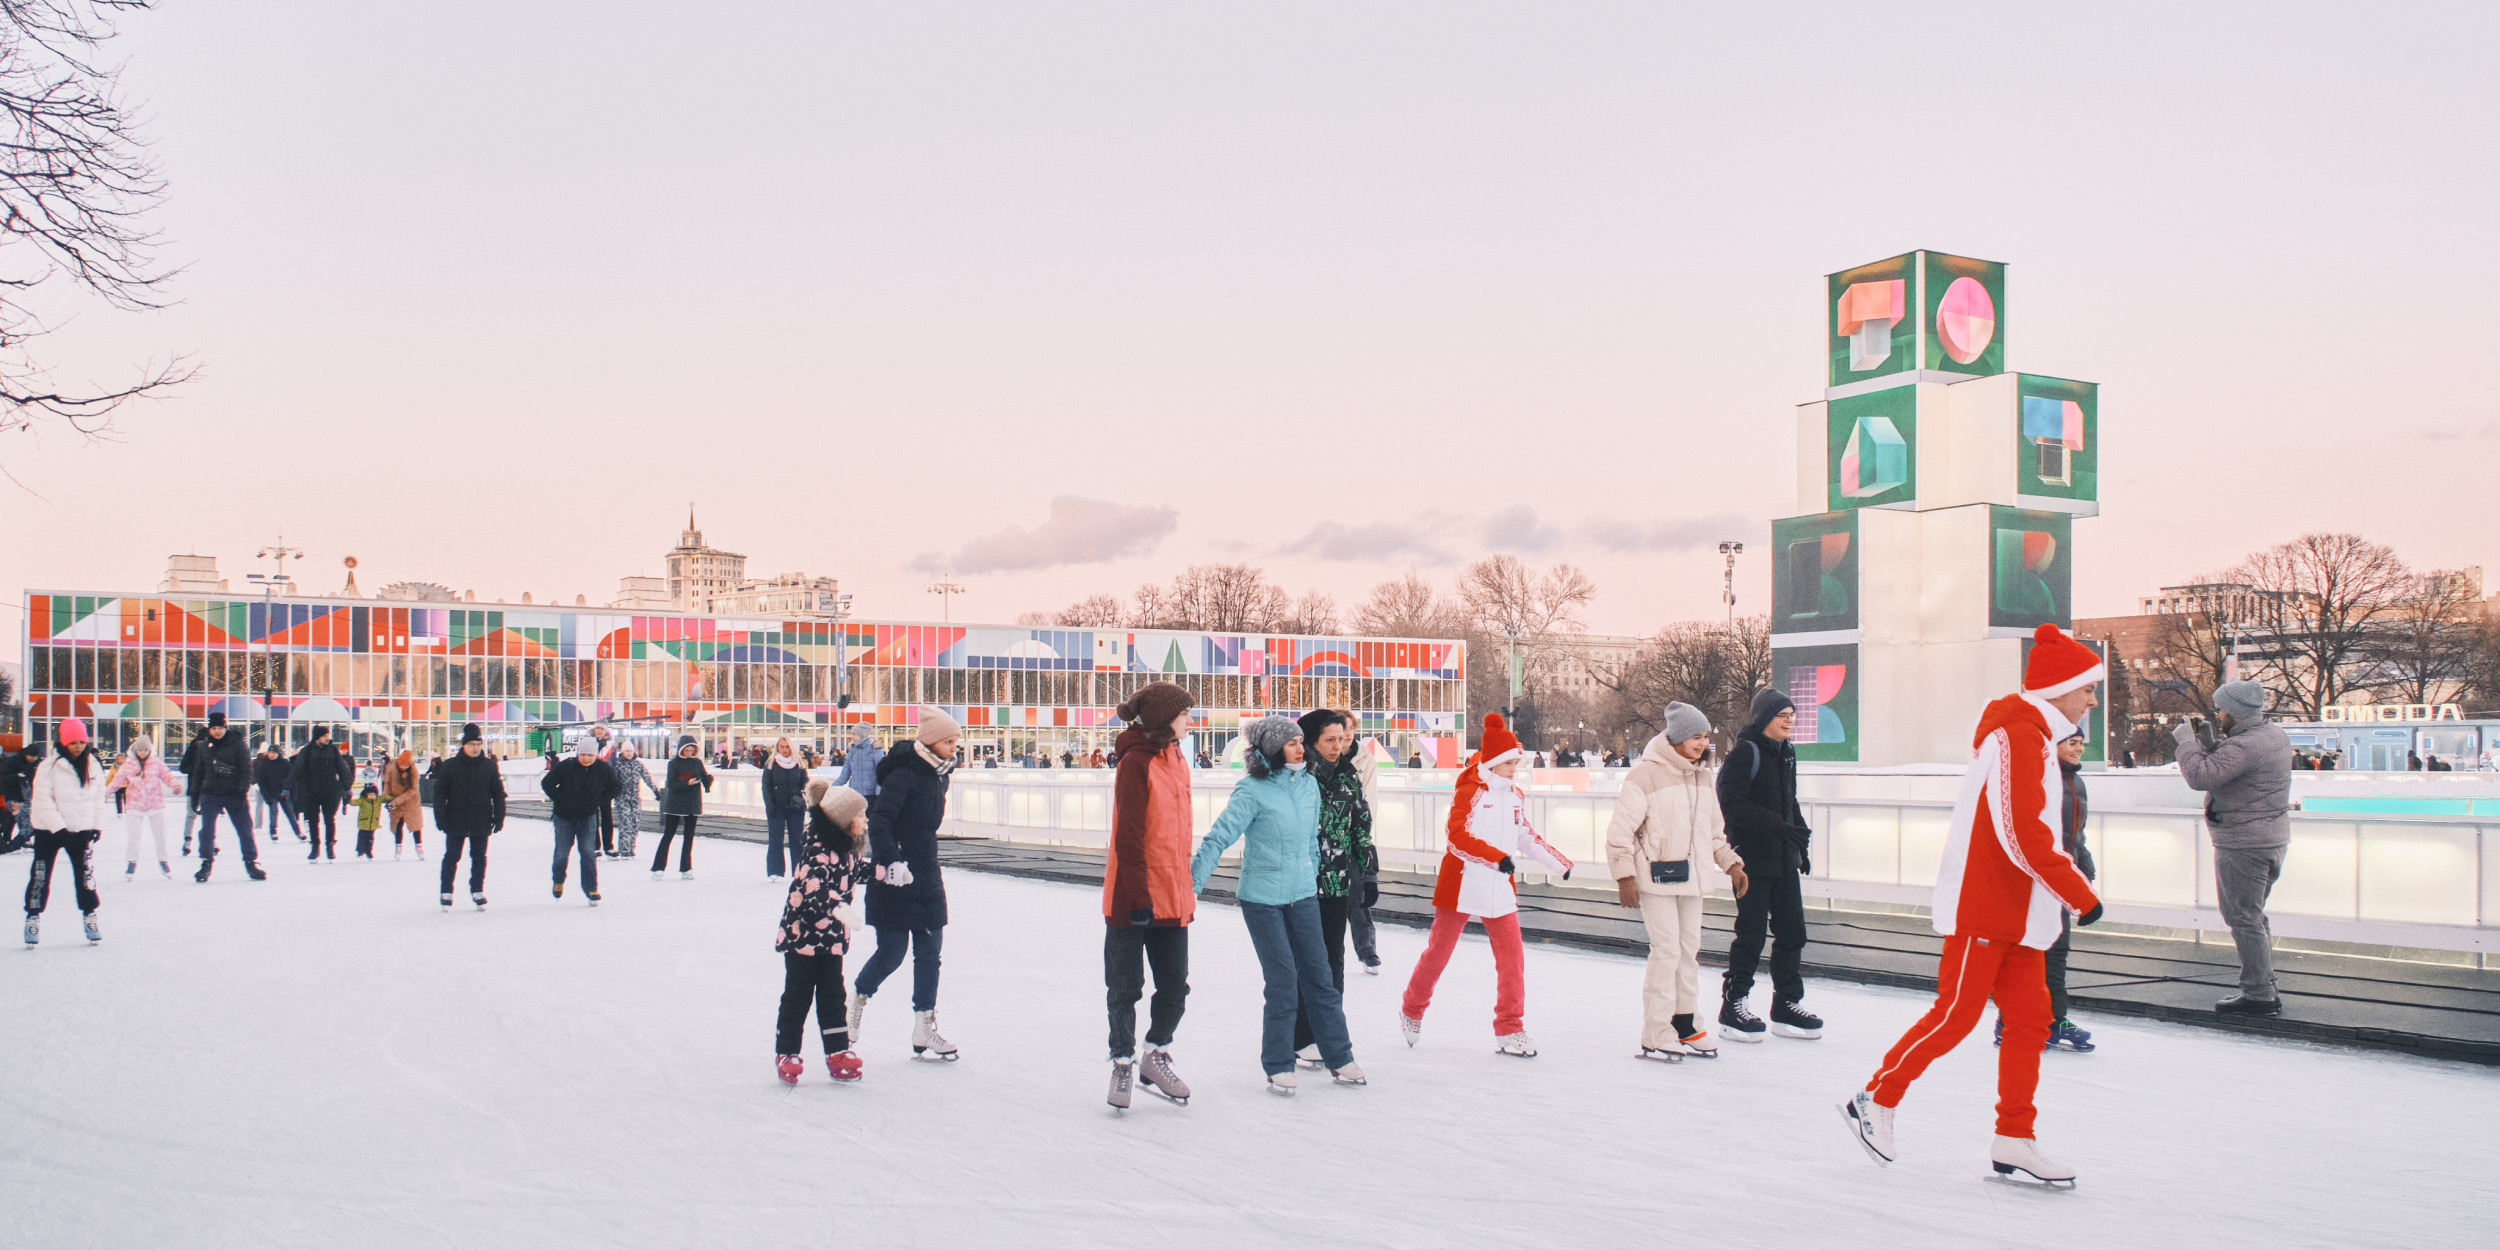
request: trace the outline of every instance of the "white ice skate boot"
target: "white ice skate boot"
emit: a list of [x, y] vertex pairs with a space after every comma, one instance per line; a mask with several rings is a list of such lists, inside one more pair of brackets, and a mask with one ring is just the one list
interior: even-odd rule
[[1497, 1037], [1497, 1053], [1509, 1056], [1526, 1058], [1535, 1057], [1539, 1053], [1532, 1038], [1523, 1031]]
[[936, 1030], [934, 1010], [915, 1012], [912, 1045], [915, 1058], [951, 1062], [958, 1058], [957, 1048]]
[[1289, 1097], [1295, 1095], [1298, 1082], [1294, 1072], [1289, 1071], [1281, 1073], [1272, 1074], [1267, 1077], [1267, 1087], [1269, 1092], [1275, 1095]]
[[486, 906], [488, 901], [485, 895], [481, 892], [472, 892], [471, 897], [472, 901], [476, 908], [482, 911]]
[[1361, 1087], [1367, 1085], [1367, 1078], [1359, 1064], [1350, 1061], [1342, 1068], [1330, 1069], [1332, 1082], [1337, 1085]]
[[1993, 1139], [1991, 1154], [1992, 1165], [1996, 1174], [2009, 1176], [2019, 1170], [2050, 1187], [2072, 1189], [2075, 1184], [2075, 1172], [2047, 1158], [2038, 1148], [2035, 1139], [1998, 1136]]
[[871, 995], [854, 992], [850, 999], [846, 1011], [846, 1023], [847, 1035], [852, 1046], [856, 1047], [860, 1042], [862, 1037], [861, 1029], [865, 1011]]
[[1147, 1090], [1180, 1105], [1187, 1105], [1191, 1090], [1177, 1074], [1168, 1049], [1154, 1046], [1146, 1052], [1138, 1071], [1139, 1078]]
[[1302, 1069], [1315, 1071], [1320, 1070], [1326, 1066], [1315, 1043], [1301, 1048], [1296, 1054], [1297, 1066]]
[[448, 893], [440, 894], [440, 905], [442, 909], [447, 912], [451, 910], [454, 905], [454, 896]]
[[1894, 1109], [1875, 1103], [1870, 1092], [1860, 1091], [1838, 1106], [1851, 1129], [1853, 1136], [1879, 1166], [1886, 1166], [1896, 1158], [1893, 1133]]
[[1135, 1065], [1133, 1059], [1126, 1057], [1119, 1057], [1112, 1060], [1112, 1071], [1107, 1097], [1107, 1104], [1117, 1110], [1126, 1111], [1131, 1105], [1131, 1094], [1135, 1076]]
[[25, 944], [31, 946], [39, 943], [39, 916], [32, 914], [28, 914], [24, 922], [23, 935]]
[[679, 875], [681, 880], [692, 880], [692, 875], [691, 870], [680, 871]]
[[160, 861], [160, 869], [167, 880], [171, 880], [173, 876], [169, 862], [165, 861]]
[[1417, 1045], [1420, 1039], [1422, 1024], [1420, 1020], [1408, 1017], [1401, 1013], [1399, 1019], [1401, 1032], [1407, 1046], [1411, 1048]]
[[87, 912], [82, 915], [83, 921], [84, 935], [90, 943], [101, 943], [101, 932], [95, 912]]

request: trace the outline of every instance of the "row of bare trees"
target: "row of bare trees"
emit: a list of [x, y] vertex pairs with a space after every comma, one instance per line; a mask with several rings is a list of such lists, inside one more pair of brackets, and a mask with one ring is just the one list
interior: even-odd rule
[[2414, 569], [2391, 548], [2350, 533], [2308, 534], [2250, 555], [2229, 568], [2197, 578], [2195, 610], [2162, 614], [2132, 655], [2122, 645], [2118, 659], [2131, 679], [2128, 699], [2111, 701], [2120, 741], [2134, 740], [2144, 763], [2168, 755], [2161, 735], [2127, 733], [2153, 717], [2175, 714], [2211, 715], [2211, 690], [2225, 678], [2236, 650], [2238, 674], [2269, 687], [2278, 716], [2315, 720], [2327, 706], [2360, 701], [2407, 703], [2465, 702], [2500, 709], [2500, 623], [2485, 617], [2479, 578], [2470, 571]]
[[1263, 570], [1245, 563], [1188, 566], [1167, 584], [1144, 583], [1126, 599], [1099, 592], [1057, 611], [1021, 614], [1018, 624], [1089, 628], [1182, 629], [1266, 633], [1329, 634], [1339, 630], [1338, 608], [1333, 597], [1314, 590], [1298, 597], [1267, 579]]

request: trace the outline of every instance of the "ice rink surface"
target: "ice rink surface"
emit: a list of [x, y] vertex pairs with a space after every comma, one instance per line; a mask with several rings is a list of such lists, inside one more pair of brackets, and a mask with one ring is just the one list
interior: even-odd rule
[[[1258, 971], [1237, 912], [1209, 905], [1193, 928], [1191, 1005], [1173, 1052], [1197, 1096], [1185, 1109], [1143, 1095], [1124, 1117], [1106, 1109], [1098, 890], [954, 872], [939, 1021], [965, 1057], [951, 1066], [909, 1060], [908, 966], [877, 997], [863, 1033], [867, 1080], [844, 1088], [827, 1081], [810, 1026], [808, 1077], [787, 1090], [771, 1074], [779, 893], [762, 879], [760, 847], [704, 840], [693, 881], [608, 871], [601, 908], [548, 897], [548, 828], [521, 820], [495, 839], [487, 911], [437, 909], [432, 866], [388, 860], [307, 866], [291, 838], [256, 885], [229, 856], [210, 885], [108, 874], [100, 948], [79, 939], [76, 908], [58, 883], [41, 947], [0, 952], [0, 1243], [11, 1247], [694, 1246], [1900, 1246], [2491, 1246], [2500, 1242], [2487, 1171], [2500, 1143], [2500, 1072], [2385, 1055], [2262, 1041], [2134, 1020], [2086, 1017], [2102, 1050], [2043, 1060], [2041, 1143], [2080, 1173], [2079, 1189], [2058, 1193], [1988, 1178], [1994, 1061], [1983, 1031], [1928, 1073], [1900, 1109], [1900, 1162], [1878, 1170], [1849, 1139], [1834, 1108], [1925, 1004], [1914, 993], [1815, 982], [1808, 1001], [1830, 1021], [1823, 1041], [1778, 1040], [1675, 1066], [1636, 1061], [1639, 961], [1531, 947], [1528, 1024], [1545, 1053], [1525, 1062], [1492, 1053], [1490, 957], [1476, 937], [1453, 960], [1418, 1050], [1399, 1045], [1395, 1003], [1422, 934], [1383, 928], [1384, 975], [1351, 977], [1349, 1016], [1370, 1089], [1311, 1083], [1290, 1101], [1265, 1094], [1257, 1061]], [[0, 857], [0, 882], [21, 889], [28, 859]]]

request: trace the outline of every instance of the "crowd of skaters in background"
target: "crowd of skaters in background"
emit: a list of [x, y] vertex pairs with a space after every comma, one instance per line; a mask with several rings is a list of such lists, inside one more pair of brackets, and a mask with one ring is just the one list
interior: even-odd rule
[[[1370, 835], [1375, 763], [1343, 710], [1257, 718], [1242, 725], [1244, 775], [1205, 837], [1194, 834], [1191, 772], [1211, 762], [1182, 750], [1193, 701], [1179, 685], [1155, 681], [1120, 706], [1125, 727], [1108, 753], [1067, 754], [1063, 765], [1116, 771], [1102, 901], [1112, 1106], [1126, 1108], [1137, 1086], [1181, 1104], [1190, 1097], [1169, 1052], [1185, 1009], [1194, 903], [1227, 849], [1245, 846], [1234, 893], [1263, 975], [1260, 1061], [1271, 1092], [1295, 1093], [1297, 1067], [1362, 1087], [1343, 1008], [1347, 938], [1367, 973], [1380, 969], [1369, 910], [1379, 901], [1379, 857]], [[2027, 660], [2025, 688], [1986, 709], [1939, 878], [1934, 925], [1947, 939], [1936, 1004], [1842, 1112], [1878, 1163], [1892, 1159], [1891, 1114], [1911, 1082], [1997, 1003], [2001, 1074], [1996, 1169], [2071, 1183], [2031, 1140], [2030, 1096], [2042, 1050], [2095, 1048], [2067, 1016], [2066, 959], [2073, 925], [2096, 921], [2080, 729], [2105, 673], [2094, 654], [2044, 625]], [[88, 941], [101, 941], [94, 857], [111, 807], [126, 829], [125, 877], [150, 860], [170, 879], [171, 805], [182, 802], [182, 850], [210, 880], [224, 822], [252, 880], [262, 880], [249, 801], [257, 793], [272, 840], [282, 820], [316, 862], [334, 862], [340, 809], [355, 809], [354, 857], [372, 858], [384, 820], [423, 857], [429, 806], [441, 850], [439, 904], [448, 909], [464, 851], [472, 903], [484, 909], [487, 846], [508, 818], [504, 773], [471, 723], [451, 756], [421, 763], [405, 750], [365, 771], [319, 726], [291, 758], [266, 745], [256, 761], [244, 737], [215, 713], [174, 765], [143, 735], [115, 762], [99, 757], [80, 719], [0, 757], [10, 847], [32, 845], [24, 939], [35, 945], [57, 864], [66, 858]], [[1793, 704], [1765, 689], [1723, 759], [1710, 766], [1713, 727], [1698, 708], [1674, 703], [1619, 789], [1604, 843], [1619, 902], [1640, 912], [1649, 943], [1639, 1058], [1673, 1063], [1720, 1053], [1698, 1019], [1703, 863], [1726, 875], [1738, 906], [1717, 1024], [1730, 1041], [1821, 1037], [1825, 1022], [1804, 1008], [1802, 878], [1812, 872], [1813, 835], [1798, 798]], [[960, 724], [931, 708], [912, 738], [881, 749], [864, 730], [830, 756], [787, 738], [737, 758], [763, 771], [767, 878], [789, 881], [776, 946], [786, 965], [775, 1039], [778, 1076], [799, 1079], [798, 1036], [812, 1006], [835, 1079], [861, 1078], [857, 1046], [869, 1001], [910, 961], [914, 1056], [950, 1062], [959, 1052], [935, 1024], [947, 901], [936, 845], [951, 772], [963, 761]], [[1434, 923], [1399, 1004], [1400, 1033], [1412, 1047], [1461, 931], [1473, 921], [1490, 937], [1497, 987], [1492, 1028], [1497, 1053], [1531, 1059], [1516, 876], [1523, 864], [1567, 880], [1577, 867], [1534, 829], [1516, 771], [1533, 758], [1494, 714], [1459, 774], [1431, 902]], [[2266, 691], [2244, 680], [2214, 690], [2217, 719], [2178, 727], [2181, 776], [2207, 795], [2221, 908], [2240, 945], [2242, 990], [2215, 1006], [2222, 1014], [2278, 1014], [2265, 905], [2287, 847], [2291, 743], [2265, 716]], [[665, 823], [651, 875], [664, 877], [670, 845], [682, 836], [678, 875], [691, 877], [692, 839], [715, 775], [691, 737], [656, 771], [602, 725], [582, 734], [540, 780], [555, 826], [550, 891], [561, 900], [576, 865], [583, 900], [599, 903], [598, 861], [634, 856], [642, 793], [656, 797]], [[862, 923], [875, 932], [875, 949], [847, 987], [841, 966]], [[1767, 945], [1772, 995], [1767, 1023], [1749, 1005]], [[1151, 971], [1154, 990], [1139, 1057], [1136, 1014]]]

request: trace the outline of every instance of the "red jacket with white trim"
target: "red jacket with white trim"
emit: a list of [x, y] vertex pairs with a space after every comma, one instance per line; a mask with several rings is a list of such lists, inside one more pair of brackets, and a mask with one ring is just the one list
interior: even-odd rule
[[2061, 934], [2060, 910], [2086, 913], [2099, 902], [2091, 886], [2062, 847], [2059, 828], [2063, 787], [2054, 743], [2074, 730], [2046, 701], [2016, 693], [1990, 703], [1974, 733], [1974, 757], [1956, 804], [1948, 841], [1936, 881], [1932, 912], [1935, 931], [1948, 936], [1970, 936], [2047, 950]]

